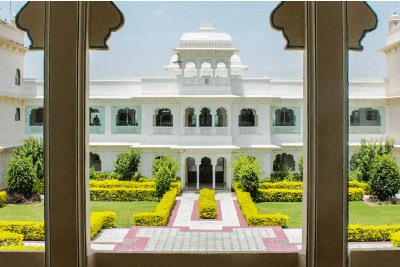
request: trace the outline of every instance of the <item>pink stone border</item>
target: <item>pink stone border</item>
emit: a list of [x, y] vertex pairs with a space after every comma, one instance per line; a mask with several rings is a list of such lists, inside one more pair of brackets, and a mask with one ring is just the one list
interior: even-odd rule
[[220, 200], [216, 200], [217, 204], [217, 218], [213, 219], [201, 219], [199, 216], [198, 205], [199, 207], [199, 200], [195, 200], [194, 203], [194, 205], [191, 217], [191, 221], [222, 221], [222, 212], [220, 204]]

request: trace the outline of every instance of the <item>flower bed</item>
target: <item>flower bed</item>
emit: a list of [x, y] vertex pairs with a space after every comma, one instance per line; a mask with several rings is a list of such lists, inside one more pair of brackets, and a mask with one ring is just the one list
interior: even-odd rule
[[199, 217], [203, 219], [215, 219], [217, 216], [217, 203], [215, 200], [215, 190], [203, 189], [201, 190], [200, 191], [199, 204], [198, 209], [199, 213]]

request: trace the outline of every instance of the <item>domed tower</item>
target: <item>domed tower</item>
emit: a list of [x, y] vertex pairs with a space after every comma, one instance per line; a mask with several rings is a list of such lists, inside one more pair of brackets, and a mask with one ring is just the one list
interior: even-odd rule
[[389, 24], [389, 29], [387, 35], [386, 33], [387, 39], [387, 45], [383, 48], [378, 51], [383, 52], [387, 55], [387, 73], [388, 83], [387, 92], [387, 96], [400, 96], [400, 74], [399, 76], [400, 68], [400, 21], [398, 16], [395, 12], [390, 18], [388, 22]]
[[[180, 44], [179, 48], [175, 49], [169, 65], [163, 68], [178, 76], [179, 83], [183, 87], [192, 87], [180, 91], [184, 93], [192, 90], [197, 91], [194, 87], [202, 86], [210, 87], [205, 91], [225, 91], [220, 87], [230, 87], [232, 76], [240, 76], [244, 70], [249, 68], [242, 65], [237, 49], [233, 48], [231, 35], [224, 33], [219, 33], [209, 24], [203, 24], [197, 31], [183, 34], [180, 40]], [[213, 90], [212, 87], [218, 87], [218, 89]]]

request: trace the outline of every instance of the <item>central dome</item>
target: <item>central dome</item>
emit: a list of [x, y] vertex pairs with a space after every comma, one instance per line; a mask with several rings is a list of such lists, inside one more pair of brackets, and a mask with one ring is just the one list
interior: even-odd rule
[[198, 30], [197, 32], [192, 32], [183, 34], [180, 40], [180, 48], [232, 48], [232, 39], [230, 35], [226, 33], [217, 33], [213, 27], [209, 24], [203, 24]]

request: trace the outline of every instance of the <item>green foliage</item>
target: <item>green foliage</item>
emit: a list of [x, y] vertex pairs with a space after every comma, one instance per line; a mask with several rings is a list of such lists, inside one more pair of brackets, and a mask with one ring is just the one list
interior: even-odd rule
[[257, 161], [255, 157], [244, 155], [240, 155], [234, 160], [231, 167], [234, 174], [235, 179], [240, 182], [241, 188], [243, 190], [246, 192], [249, 192], [253, 200], [257, 200], [260, 173], [261, 163]]
[[390, 241], [391, 234], [396, 233], [394, 232], [400, 231], [400, 225], [381, 225], [377, 226], [369, 225], [363, 226], [365, 225], [356, 224], [354, 225], [348, 225], [348, 242], [373, 242], [386, 241]]
[[201, 191], [200, 189], [199, 204], [198, 209], [199, 213], [199, 217], [203, 219], [215, 219], [217, 216], [217, 204], [215, 200], [215, 190], [203, 189]]
[[369, 184], [372, 194], [382, 201], [386, 200], [392, 197], [399, 191], [400, 187], [400, 169], [395, 161], [390, 154], [385, 154], [381, 156], [377, 155], [371, 165], [371, 168], [369, 172], [370, 179]]
[[116, 161], [114, 162], [114, 166], [116, 169], [116, 173], [120, 175], [119, 179], [122, 180], [127, 181], [131, 180], [135, 173], [138, 169], [140, 162], [140, 151], [136, 149], [132, 148], [123, 153], [118, 155]]
[[386, 140], [385, 143], [371, 140], [367, 141], [364, 139], [361, 140], [361, 145], [356, 152], [352, 155], [350, 163], [350, 169], [357, 172], [354, 174], [352, 174], [352, 178], [359, 181], [368, 182], [371, 178], [371, 170], [373, 167], [371, 163], [374, 161], [377, 156], [381, 156], [385, 155], [390, 154], [393, 148], [394, 143], [394, 139]]
[[271, 181], [282, 181], [287, 179], [287, 178], [290, 174], [290, 170], [288, 166], [282, 163], [276, 163], [274, 162], [273, 166], [274, 171], [271, 174]]
[[0, 191], [0, 208], [4, 207], [6, 202], [6, 192], [4, 191]]
[[260, 189], [259, 192], [259, 201], [266, 202], [298, 202], [302, 201], [303, 190], [289, 189]]
[[36, 173], [37, 173], [35, 168], [33, 164], [33, 161], [31, 157], [22, 157], [18, 155], [14, 155], [9, 164], [8, 169], [7, 167], [6, 185], [8, 188], [10, 194], [16, 193], [23, 194], [26, 198], [30, 198], [34, 192], [33, 191], [35, 185], [38, 181]]
[[4, 231], [0, 230], [0, 246], [17, 245], [22, 245], [23, 236], [22, 234], [14, 233], [8, 231]]
[[393, 247], [400, 247], [400, 231], [398, 232], [392, 233], [390, 237], [390, 239], [393, 245]]
[[0, 221], [0, 231], [8, 231], [13, 233], [22, 234], [23, 236], [23, 240], [32, 241], [44, 241], [45, 239], [44, 223], [42, 222], [20, 221]]
[[156, 186], [157, 196], [162, 197], [170, 188], [172, 182], [176, 180], [176, 172], [180, 169], [180, 165], [176, 160], [171, 157], [167, 156], [163, 156], [153, 161], [153, 165], [152, 172], [156, 179]]
[[303, 179], [303, 156], [302, 154], [299, 158], [297, 165], [298, 164], [299, 173], [301, 177], [301, 182]]
[[95, 188], [90, 188], [90, 200], [95, 201], [154, 201], [157, 197], [155, 188], [126, 188], [122, 187], [116, 188]]
[[114, 225], [116, 218], [116, 213], [111, 211], [107, 211], [103, 212], [93, 212], [90, 217], [91, 229], [91, 239], [93, 239], [98, 233], [100, 231], [104, 228], [112, 228]]

